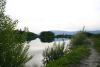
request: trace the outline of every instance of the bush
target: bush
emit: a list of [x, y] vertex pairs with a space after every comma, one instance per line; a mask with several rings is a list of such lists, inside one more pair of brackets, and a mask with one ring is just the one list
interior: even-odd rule
[[32, 57], [28, 57], [27, 54], [27, 53], [29, 46], [25, 45], [25, 43], [24, 43], [26, 39], [25, 33], [21, 35], [16, 32], [15, 33], [15, 29], [17, 21], [13, 21], [12, 19], [5, 15], [3, 14], [5, 13], [1, 12], [4, 8], [5, 6], [5, 0], [0, 0], [0, 63], [0, 67], [24, 67], [24, 64]]
[[[44, 66], [49, 67], [79, 67], [80, 61], [88, 56], [89, 56], [90, 52], [90, 48], [89, 50], [88, 46], [86, 46], [88, 42], [88, 40], [86, 34], [82, 31], [80, 31], [74, 35], [71, 40], [70, 45], [71, 45], [71, 49], [69, 48], [70, 49], [69, 52], [65, 53], [63, 53], [65, 54], [52, 61], [50, 61]], [[55, 52], [55, 57], [57, 55]], [[51, 53], [50, 56], [52, 55]]]
[[27, 52], [29, 47], [24, 45], [25, 43], [24, 44], [25, 40], [25, 33], [21, 35], [14, 31], [15, 27], [15, 25], [16, 23], [12, 21], [9, 17], [5, 16], [3, 20], [2, 18], [2, 22], [4, 22], [0, 24], [0, 67], [24, 67], [24, 65], [30, 58], [27, 57]]
[[72, 50], [71, 51], [71, 52], [63, 56], [58, 59], [48, 63], [47, 65], [46, 63], [46, 67], [79, 67], [80, 61], [81, 60], [84, 58], [87, 58], [85, 57], [89, 56], [90, 53], [88, 47], [83, 45], [79, 46], [75, 48]]
[[70, 44], [73, 46], [82, 45], [83, 44], [87, 44], [88, 42], [87, 43], [87, 38], [86, 34], [82, 31], [80, 31], [76, 33], [72, 38]]
[[64, 50], [65, 42], [61, 43], [63, 44], [58, 43], [60, 44], [54, 43], [52, 47], [50, 47], [46, 48], [43, 52], [44, 60], [43, 58], [43, 63], [46, 64], [51, 61], [53, 61], [64, 55], [65, 51]]
[[93, 45], [95, 49], [96, 49], [99, 54], [100, 54], [100, 37], [93, 37], [92, 40], [94, 44], [95, 45]]

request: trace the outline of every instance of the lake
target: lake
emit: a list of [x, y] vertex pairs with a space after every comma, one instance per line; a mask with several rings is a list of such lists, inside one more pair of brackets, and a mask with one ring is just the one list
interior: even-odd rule
[[[30, 47], [28, 51], [29, 56], [32, 55], [33, 57], [31, 60], [26, 63], [26, 67], [39, 67], [43, 66], [42, 62], [43, 58], [42, 53], [43, 53], [43, 49], [44, 51], [46, 47], [47, 48], [49, 45], [51, 47], [52, 46], [54, 42], [47, 43], [41, 42], [39, 38], [38, 38], [34, 40], [29, 43]], [[69, 46], [68, 45], [70, 41], [69, 39], [64, 39], [66, 44], [65, 46]], [[55, 39], [55, 40], [58, 44], [59, 42], [62, 43], [62, 39], [61, 38], [59, 39]]]

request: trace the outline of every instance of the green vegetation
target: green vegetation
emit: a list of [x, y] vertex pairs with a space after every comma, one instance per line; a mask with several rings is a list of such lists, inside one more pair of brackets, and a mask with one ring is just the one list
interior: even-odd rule
[[[49, 31], [44, 31], [40, 33], [40, 36], [38, 36], [35, 34], [31, 32], [28, 32], [27, 29], [25, 31], [21, 31], [20, 29], [20, 31], [16, 30], [16, 25], [18, 21], [17, 20], [13, 21], [10, 17], [4, 14], [5, 10], [5, 8], [6, 0], [0, 0], [0, 67], [25, 67], [25, 63], [31, 59], [33, 57], [28, 57], [28, 53], [27, 52], [29, 48], [29, 46], [24, 44], [27, 41], [29, 41], [38, 37], [40, 38], [42, 42], [50, 42], [54, 41], [54, 39], [55, 37], [60, 38], [60, 37], [63, 38], [68, 36], [66, 35], [59, 35], [55, 36], [54, 33], [53, 33]], [[94, 47], [100, 55], [100, 34], [96, 35], [93, 35], [93, 34], [82, 31], [80, 31], [74, 35], [71, 39], [70, 45], [72, 46], [69, 49], [69, 51], [65, 51], [68, 49], [65, 49], [65, 42], [61, 43], [53, 43], [55, 44], [51, 47], [48, 47], [43, 53], [44, 58], [43, 61], [45, 67], [79, 67], [80, 63], [80, 61], [88, 56], [89, 56], [90, 52], [90, 50], [88, 46], [90, 44], [88, 38], [89, 36], [94, 44]], [[98, 67], [100, 67], [99, 65]]]
[[10, 18], [8, 18], [10, 17], [4, 14], [4, 9], [6, 2], [6, 0], [0, 0], [0, 67], [24, 67], [25, 63], [32, 58], [27, 56], [28, 54], [27, 53], [29, 46], [25, 45], [25, 43], [24, 43], [26, 40], [26, 33], [20, 34], [17, 32], [14, 31], [17, 29], [15, 29], [17, 22], [18, 21], [14, 21]]
[[83, 45], [87, 44], [87, 35], [83, 32], [85, 31], [80, 31], [76, 33], [72, 38], [70, 44], [72, 44], [72, 46], [82, 45], [85, 44]]
[[[47, 61], [47, 64], [46, 62], [45, 67], [79, 67], [81, 60], [89, 56], [90, 52], [90, 50], [87, 45], [89, 44], [86, 34], [85, 35], [83, 31], [79, 31], [79, 32], [75, 34], [72, 38], [70, 43], [71, 47], [70, 49], [69, 47], [69, 51], [66, 51], [62, 53], [64, 54], [58, 57], [57, 56], [59, 55], [57, 54], [56, 53], [57, 51], [59, 53], [61, 51], [57, 50], [51, 50], [55, 47], [49, 48], [46, 50], [45, 51], [45, 56], [44, 60], [46, 57]], [[52, 54], [54, 58], [55, 57], [57, 57], [56, 59], [52, 60], [48, 60], [48, 57], [52, 57]], [[60, 47], [58, 48], [57, 46], [56, 49], [62, 48]], [[59, 45], [58, 43], [56, 46]], [[62, 45], [61, 43], [60, 45]], [[53, 54], [54, 52], [55, 54]]]
[[9, 17], [5, 16], [4, 15], [4, 19], [3, 17], [1, 24], [0, 25], [0, 67], [24, 67], [24, 64], [31, 58], [29, 57], [28, 59], [27, 52], [29, 47], [24, 45], [25, 43], [24, 44], [25, 40], [25, 36], [26, 34], [25, 33], [22, 35], [19, 34], [14, 31], [15, 27], [15, 25], [16, 23], [12, 21]]
[[[96, 34], [92, 37], [91, 38], [91, 39], [94, 44], [94, 46], [93, 46], [99, 54], [100, 57], [100, 34]], [[100, 61], [98, 66], [99, 67], [100, 67]]]
[[39, 36], [37, 34], [27, 31], [28, 32], [20, 30], [15, 30], [16, 33], [18, 33], [22, 35], [24, 33], [26, 33], [27, 34], [26, 41], [30, 41], [35, 39]]
[[39, 36], [36, 34], [31, 32], [27, 32], [27, 39], [26, 37], [27, 41], [30, 41], [35, 39]]
[[51, 31], [42, 31], [39, 36], [39, 37], [42, 42], [50, 42], [54, 41], [54, 38], [71, 38], [73, 36], [71, 35], [66, 35], [62, 34], [60, 35], [56, 35]]
[[100, 53], [100, 34], [95, 34], [91, 37], [90, 38], [94, 45], [92, 46], [98, 51], [96, 52]]
[[43, 58], [43, 63], [46, 64], [49, 62], [53, 61], [59, 58], [64, 55], [65, 51], [64, 50], [65, 43], [63, 42], [61, 45], [59, 41], [59, 44], [58, 44], [55, 42], [52, 47], [50, 47], [46, 48], [43, 52], [44, 60]]
[[65, 35], [61, 34], [63, 35], [56, 35], [55, 38], [71, 38], [73, 36], [71, 35]]
[[94, 43], [94, 48], [98, 51], [96, 52], [100, 53], [100, 37], [95, 37], [97, 38], [92, 38], [92, 39]]
[[41, 32], [39, 37], [42, 42], [50, 42], [54, 41], [55, 34], [53, 32], [49, 31], [44, 31], [42, 32]]
[[79, 46], [76, 48], [72, 49], [70, 53], [65, 54], [65, 55], [58, 59], [48, 63], [46, 66], [47, 67], [78, 67], [80, 62], [80, 60], [81, 60], [89, 55], [89, 49], [85, 46]]

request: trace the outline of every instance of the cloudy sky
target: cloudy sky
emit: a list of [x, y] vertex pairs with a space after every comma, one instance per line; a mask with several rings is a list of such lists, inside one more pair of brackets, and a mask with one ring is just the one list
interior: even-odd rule
[[73, 31], [82, 29], [83, 26], [85, 26], [87, 30], [93, 30], [100, 29], [100, 0], [7, 0], [6, 10], [6, 14], [10, 16], [10, 17], [14, 19], [18, 19], [19, 21], [18, 28], [24, 28], [25, 26], [28, 27], [30, 31], [38, 33], [38, 32], [46, 30], [60, 30]]

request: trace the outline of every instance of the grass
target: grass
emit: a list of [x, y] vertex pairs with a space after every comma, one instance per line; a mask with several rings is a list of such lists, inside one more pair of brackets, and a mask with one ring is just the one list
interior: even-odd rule
[[94, 47], [100, 55], [100, 38], [92, 38], [92, 39], [94, 43]]
[[46, 48], [43, 52], [44, 60], [43, 58], [43, 63], [46, 64], [51, 61], [53, 61], [57, 59], [65, 54], [64, 48], [65, 44], [65, 42], [61, 43], [58, 43], [58, 44], [55, 42], [52, 47], [50, 47]]
[[[94, 44], [94, 47], [99, 54], [100, 57], [100, 36], [97, 37], [93, 37], [91, 38]], [[100, 67], [100, 61], [99, 64], [97, 67]]]
[[70, 53], [66, 54], [62, 57], [54, 61], [50, 62], [45, 66], [47, 67], [78, 67], [80, 63], [80, 59], [81, 61], [82, 59], [87, 57], [89, 54], [89, 50], [87, 46], [83, 45], [79, 46], [78, 46], [73, 49], [72, 49]]
[[[85, 35], [87, 34], [84, 34], [84, 31], [80, 31], [78, 32], [71, 38], [71, 42], [70, 43], [71, 47], [70, 48], [69, 47], [70, 51], [66, 53], [64, 53], [64, 55], [57, 58], [56, 60], [50, 61], [46, 64], [46, 67], [79, 67], [80, 65], [81, 60], [82, 60], [90, 55], [90, 50], [88, 46], [88, 44], [89, 44], [87, 39], [89, 38]], [[56, 56], [56, 55], [57, 54], [53, 55]]]

